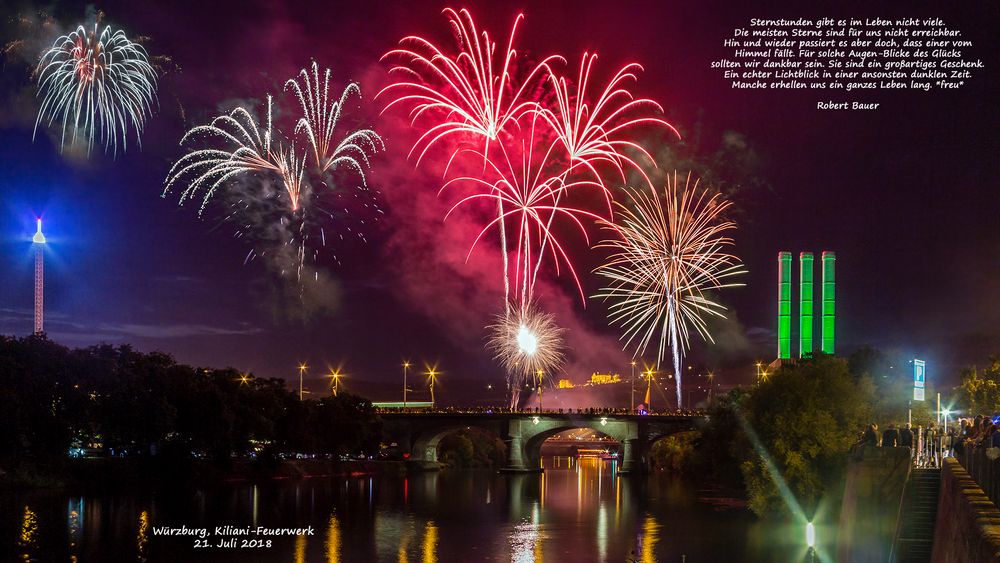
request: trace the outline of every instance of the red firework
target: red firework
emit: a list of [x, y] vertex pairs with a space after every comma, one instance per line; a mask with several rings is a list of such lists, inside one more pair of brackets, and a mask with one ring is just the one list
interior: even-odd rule
[[[553, 232], [553, 221], [558, 218], [568, 221], [587, 238], [587, 232], [582, 219], [603, 219], [599, 214], [564, 203], [569, 193], [589, 188], [596, 188], [607, 194], [603, 184], [588, 173], [574, 174], [581, 165], [570, 163], [560, 138], [543, 129], [545, 122], [538, 112], [529, 112], [513, 123], [508, 132], [495, 142], [496, 147], [491, 156], [476, 149], [459, 150], [456, 154], [468, 153], [486, 162], [484, 173], [475, 175], [467, 174], [454, 177], [444, 184], [442, 191], [457, 184], [472, 186], [474, 192], [459, 199], [449, 210], [448, 215], [461, 207], [485, 200], [496, 204], [497, 215], [480, 230], [470, 249], [470, 254], [486, 234], [495, 229], [499, 231], [503, 254], [506, 292], [515, 296], [522, 309], [532, 302], [534, 284], [543, 258], [548, 253], [559, 272], [562, 264], [570, 272], [583, 300], [583, 289], [568, 252]], [[508, 251], [513, 251], [513, 266], [509, 262]]]
[[628, 64], [621, 68], [595, 97], [588, 91], [591, 84], [591, 72], [598, 55], [584, 53], [575, 85], [549, 69], [548, 81], [555, 93], [555, 108], [549, 108], [539, 105], [538, 110], [561, 140], [573, 164], [582, 164], [600, 183], [602, 175], [595, 166], [602, 162], [611, 164], [623, 181], [627, 181], [626, 166], [639, 172], [648, 183], [648, 178], [642, 168], [628, 152], [639, 154], [655, 167], [655, 161], [645, 148], [628, 135], [637, 127], [650, 125], [666, 127], [680, 138], [678, 131], [666, 121], [655, 115], [663, 113], [662, 107], [655, 101], [647, 98], [636, 98], [626, 86], [637, 81], [637, 74], [643, 67], [637, 63]]
[[411, 122], [414, 126], [424, 117], [433, 123], [420, 136], [410, 151], [410, 156], [419, 151], [417, 165], [434, 144], [448, 136], [465, 134], [485, 139], [483, 154], [488, 153], [489, 144], [522, 113], [535, 107], [537, 101], [526, 99], [527, 90], [542, 79], [549, 62], [560, 58], [552, 55], [534, 66], [521, 78], [514, 75], [514, 64], [518, 57], [514, 45], [518, 25], [524, 17], [521, 13], [515, 18], [505, 51], [495, 58], [497, 45], [486, 30], [479, 31], [468, 10], [457, 11], [448, 8], [443, 11], [457, 37], [460, 49], [455, 53], [448, 53], [424, 38], [417, 36], [404, 37], [397, 48], [385, 54], [382, 58], [399, 60], [388, 72], [396, 80], [381, 90], [376, 97], [389, 96], [390, 100], [383, 111], [397, 105], [408, 105]]

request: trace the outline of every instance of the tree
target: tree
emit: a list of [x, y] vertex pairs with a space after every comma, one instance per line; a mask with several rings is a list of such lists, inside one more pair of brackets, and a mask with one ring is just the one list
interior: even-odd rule
[[[875, 402], [873, 406], [873, 421], [883, 426], [892, 423], [899, 425], [904, 424], [911, 419], [914, 425], [928, 425], [936, 419], [931, 401], [913, 401], [913, 361], [898, 353], [888, 354], [875, 348], [865, 347], [854, 352], [848, 359], [849, 370], [856, 380], [869, 379], [875, 386]], [[931, 385], [927, 384], [924, 396], [933, 397], [934, 391]]]
[[811, 514], [824, 495], [842, 481], [848, 453], [864, 425], [871, 422], [875, 403], [875, 391], [870, 379], [852, 377], [846, 361], [825, 355], [818, 355], [783, 367], [751, 393], [742, 404], [742, 431], [754, 453], [741, 464], [751, 509], [760, 514], [788, 510], [788, 502], [783, 499], [777, 483], [783, 480], [802, 508]]
[[1000, 412], [1000, 356], [991, 356], [989, 365], [981, 370], [974, 366], [963, 369], [961, 373], [961, 383], [959, 390], [961, 402], [969, 414], [985, 414], [992, 415]]

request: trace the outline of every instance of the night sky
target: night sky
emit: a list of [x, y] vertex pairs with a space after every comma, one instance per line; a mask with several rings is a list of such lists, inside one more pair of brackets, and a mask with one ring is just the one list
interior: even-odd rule
[[[451, 381], [499, 382], [503, 374], [484, 349], [485, 327], [499, 310], [500, 267], [488, 249], [464, 262], [472, 226], [462, 217], [442, 223], [447, 203], [434, 195], [441, 182], [434, 170], [416, 169], [406, 158], [414, 132], [403, 126], [402, 112], [380, 113], [373, 95], [388, 81], [380, 57], [407, 34], [421, 34], [451, 48], [443, 7], [469, 7], [480, 25], [505, 41], [516, 12], [524, 11], [519, 44], [536, 60], [554, 52], [568, 56], [573, 70], [583, 50], [600, 53], [599, 69], [606, 73], [640, 61], [645, 67], [635, 91], [664, 105], [667, 119], [683, 133], [683, 142], [666, 137], [648, 140], [656, 154], [689, 154], [724, 170], [726, 190], [737, 206], [737, 251], [751, 272], [722, 298], [732, 309], [732, 322], [718, 325], [719, 345], [695, 342], [690, 358], [697, 364], [720, 370], [728, 384], [742, 382], [753, 376], [752, 360], [775, 356], [775, 256], [779, 250], [837, 252], [838, 347], [842, 352], [867, 344], [927, 360], [929, 377], [953, 378], [960, 367], [1000, 352], [1000, 142], [998, 140], [997, 5], [988, 2], [962, 3], [960, 8], [743, 7], [744, 2], [107, 2], [95, 6], [131, 36], [149, 36], [150, 53], [172, 58], [172, 69], [159, 79], [159, 104], [142, 135], [141, 149], [129, 138], [129, 151], [113, 157], [60, 152], [57, 137], [43, 131], [32, 141], [36, 109], [26, 56], [9, 56], [0, 72], [0, 334], [27, 335], [31, 330], [33, 217], [43, 215], [49, 243], [46, 263], [46, 329], [50, 338], [70, 346], [129, 342], [142, 350], [168, 351], [180, 361], [206, 366], [233, 366], [262, 376], [295, 377], [297, 362], [308, 362], [315, 377], [328, 366], [342, 366], [346, 388], [399, 380], [401, 361], [438, 363], [445, 394]], [[365, 97], [350, 119], [377, 128], [388, 145], [375, 159], [368, 183], [378, 190], [379, 220], [365, 228], [366, 243], [348, 238], [319, 255], [324, 305], [308, 308], [260, 260], [243, 265], [249, 247], [211, 206], [200, 220], [196, 204], [179, 207], [176, 194], [160, 197], [171, 162], [184, 153], [177, 143], [187, 128], [209, 120], [234, 102], [281, 95], [281, 84], [314, 60], [333, 69], [336, 85], [360, 81]], [[709, 62], [729, 51], [721, 45], [751, 17], [941, 17], [975, 43], [971, 56], [987, 63], [961, 90], [829, 95], [805, 91], [734, 91]], [[585, 310], [566, 277], [544, 283], [543, 302], [569, 330], [568, 376], [583, 380], [592, 371], [627, 371], [628, 361], [599, 301], [589, 299]], [[66, 3], [43, 6], [66, 29], [89, 20], [93, 5]], [[600, 259], [579, 239], [572, 245], [586, 291], [592, 295], [600, 285], [590, 271]], [[2, 8], [4, 44], [23, 31], [10, 21], [16, 14], [31, 16], [43, 5], [10, 1]], [[877, 112], [834, 112], [814, 109], [818, 99], [880, 101]], [[452, 382], [453, 398], [469, 391]]]

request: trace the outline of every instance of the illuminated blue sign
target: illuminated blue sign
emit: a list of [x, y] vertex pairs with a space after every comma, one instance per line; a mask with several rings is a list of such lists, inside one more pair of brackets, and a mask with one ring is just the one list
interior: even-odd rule
[[925, 400], [925, 376], [926, 378], [925, 363], [923, 360], [913, 359], [914, 373], [914, 392], [913, 399], [919, 401]]

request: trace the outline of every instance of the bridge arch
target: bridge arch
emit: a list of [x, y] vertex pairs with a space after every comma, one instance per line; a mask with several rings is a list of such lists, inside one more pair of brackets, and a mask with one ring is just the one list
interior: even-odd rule
[[439, 463], [438, 450], [441, 443], [448, 436], [462, 431], [474, 428], [485, 431], [503, 440], [505, 434], [493, 424], [465, 423], [453, 423], [425, 429], [419, 431], [412, 437], [411, 448], [411, 459], [430, 464]]
[[610, 437], [624, 445], [628, 439], [628, 429], [626, 425], [612, 423], [605, 418], [603, 424], [600, 419], [558, 419], [543, 421], [539, 419], [537, 426], [532, 420], [532, 425], [538, 427], [536, 432], [528, 434], [528, 438], [522, 438], [522, 458], [527, 468], [542, 468], [541, 449], [546, 440], [564, 431], [578, 429], [589, 429]]
[[575, 413], [547, 412], [534, 414], [529, 412], [466, 412], [449, 410], [441, 412], [418, 412], [382, 413], [385, 431], [398, 441], [401, 453], [409, 454], [410, 467], [434, 470], [439, 467], [437, 449], [442, 439], [453, 432], [472, 427], [483, 429], [501, 438], [508, 446], [508, 458], [504, 471], [514, 472], [541, 471], [541, 445], [548, 438], [562, 431], [580, 428], [593, 429], [622, 443], [622, 462], [618, 470], [622, 473], [646, 471], [649, 467], [648, 458], [649, 444], [665, 436], [693, 428], [702, 415], [657, 415], [641, 416], [616, 412], [604, 414], [597, 412]]

